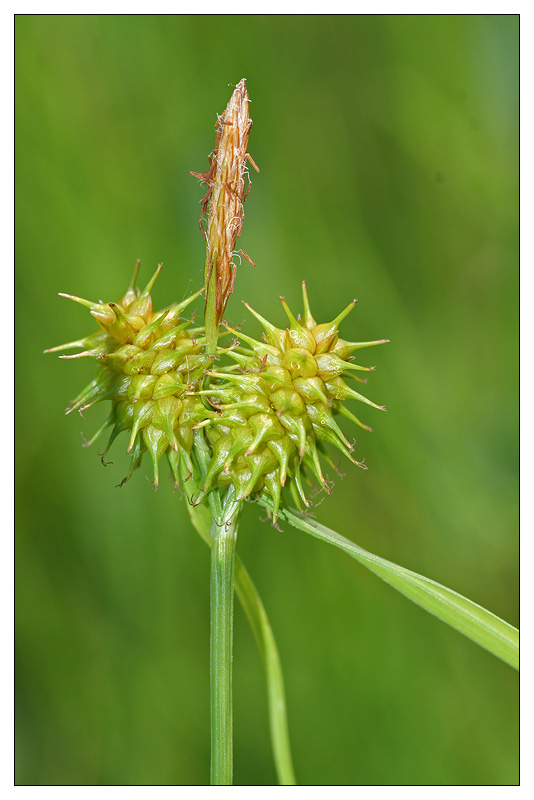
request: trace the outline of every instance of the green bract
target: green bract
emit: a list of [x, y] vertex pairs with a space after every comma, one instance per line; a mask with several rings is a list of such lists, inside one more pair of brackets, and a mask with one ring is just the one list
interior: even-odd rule
[[121, 431], [129, 432], [128, 452], [132, 459], [127, 481], [147, 450], [153, 465], [155, 488], [159, 479], [159, 459], [166, 453], [175, 482], [193, 474], [194, 431], [202, 429], [212, 455], [206, 475], [195, 474], [202, 499], [211, 489], [233, 483], [239, 500], [264, 495], [273, 501], [273, 521], [276, 525], [283, 487], [287, 485], [298, 508], [311, 505], [304, 491], [304, 482], [313, 475], [321, 488], [330, 494], [330, 485], [321, 468], [319, 452], [332, 464], [323, 446], [331, 443], [356, 465], [366, 467], [353, 456], [354, 445], [346, 438], [334, 417], [342, 415], [370, 431], [343, 403], [352, 398], [379, 409], [383, 409], [350, 387], [343, 378], [363, 379], [354, 373], [375, 369], [353, 363], [353, 351], [386, 341], [348, 342], [339, 338], [338, 326], [356, 304], [354, 300], [331, 323], [317, 324], [310, 311], [306, 290], [303, 283], [304, 317], [295, 318], [282, 297], [282, 303], [290, 321], [286, 330], [274, 326], [246, 305], [264, 328], [264, 341], [258, 341], [227, 326], [236, 339], [229, 348], [218, 348], [214, 358], [206, 352], [204, 328], [192, 328], [192, 319], [182, 319], [183, 310], [201, 294], [154, 313], [150, 293], [160, 270], [159, 266], [143, 293], [135, 289], [138, 263], [130, 286], [118, 303], [94, 303], [69, 295], [63, 295], [87, 307], [101, 329], [86, 338], [47, 351], [81, 348], [79, 353], [61, 358], [93, 357], [99, 364], [99, 374], [72, 403], [67, 412], [82, 411], [103, 400], [111, 400], [111, 412], [89, 444], [108, 428], [112, 428], [103, 456]]

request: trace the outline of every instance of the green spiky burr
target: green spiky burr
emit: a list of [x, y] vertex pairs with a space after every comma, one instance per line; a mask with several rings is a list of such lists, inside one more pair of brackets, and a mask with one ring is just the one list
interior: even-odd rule
[[374, 367], [361, 366], [353, 361], [352, 353], [359, 349], [383, 343], [387, 341], [349, 342], [339, 338], [338, 326], [354, 307], [356, 301], [351, 302], [331, 323], [317, 324], [310, 311], [306, 287], [303, 282], [304, 315], [296, 319], [282, 297], [282, 303], [290, 324], [285, 330], [277, 328], [245, 304], [263, 326], [265, 341], [256, 340], [228, 326], [241, 343], [224, 351], [234, 360], [240, 371], [208, 371], [214, 384], [203, 392], [218, 415], [205, 420], [204, 426], [213, 454], [202, 489], [202, 496], [216, 486], [233, 483], [240, 499], [264, 494], [272, 500], [274, 525], [282, 499], [282, 490], [287, 484], [297, 508], [310, 506], [304, 487], [312, 474], [321, 489], [330, 494], [330, 483], [324, 476], [319, 455], [327, 455], [324, 444], [332, 445], [357, 466], [366, 469], [365, 464], [353, 457], [354, 445], [347, 439], [335, 418], [338, 414], [344, 416], [366, 430], [372, 430], [345, 406], [345, 400], [353, 399], [381, 410], [386, 410], [349, 386], [343, 378], [359, 377], [354, 373], [372, 371]]
[[180, 303], [176, 303], [161, 311], [154, 312], [151, 291], [161, 269], [160, 265], [143, 291], [135, 288], [139, 265], [137, 261], [132, 280], [126, 292], [117, 302], [96, 303], [66, 294], [60, 294], [88, 308], [100, 328], [87, 337], [44, 351], [55, 352], [78, 348], [80, 352], [59, 357], [65, 359], [91, 357], [97, 362], [99, 369], [97, 376], [71, 403], [66, 413], [77, 411], [81, 414], [87, 409], [104, 400], [111, 400], [111, 410], [103, 424], [87, 444], [92, 444], [106, 429], [111, 429], [102, 459], [120, 433], [127, 432], [129, 439], [127, 450], [131, 457], [131, 467], [125, 481], [140, 464], [144, 453], [149, 453], [153, 468], [155, 489], [159, 481], [159, 460], [166, 453], [176, 485], [179, 481], [181, 461], [185, 465], [188, 475], [192, 474], [193, 468], [190, 457], [194, 427], [205, 420], [210, 413], [193, 391], [204, 374], [204, 328], [192, 328], [192, 319], [183, 318], [183, 312], [202, 292], [197, 292]]

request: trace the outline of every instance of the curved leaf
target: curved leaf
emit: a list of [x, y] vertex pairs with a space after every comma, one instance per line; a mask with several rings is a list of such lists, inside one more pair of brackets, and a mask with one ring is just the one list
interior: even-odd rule
[[[323, 541], [330, 543], [343, 550], [411, 600], [516, 669], [519, 669], [519, 631], [511, 625], [472, 601], [452, 590], [432, 580], [367, 551], [341, 535], [310, 518], [298, 513], [280, 509], [279, 516], [293, 526]], [[269, 509], [269, 503], [260, 500], [261, 505]]]

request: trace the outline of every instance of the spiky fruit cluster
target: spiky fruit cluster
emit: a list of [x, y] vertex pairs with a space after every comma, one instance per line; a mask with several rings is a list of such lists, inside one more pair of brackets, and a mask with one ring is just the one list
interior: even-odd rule
[[258, 341], [229, 327], [229, 331], [249, 347], [235, 346], [226, 351], [234, 360], [241, 372], [213, 371], [208, 372], [215, 383], [203, 392], [220, 415], [205, 421], [206, 432], [212, 447], [213, 454], [202, 490], [203, 495], [215, 486], [233, 482], [241, 499], [263, 493], [272, 499], [274, 524], [280, 507], [282, 489], [289, 478], [289, 488], [297, 507], [310, 504], [304, 491], [303, 481], [310, 472], [325, 491], [330, 492], [329, 484], [322, 471], [319, 455], [326, 443], [333, 445], [355, 464], [365, 469], [365, 465], [352, 456], [354, 445], [348, 441], [335, 419], [335, 415], [343, 415], [364, 429], [371, 430], [344, 405], [344, 400], [355, 399], [379, 409], [385, 410], [346, 384], [344, 376], [365, 382], [354, 372], [374, 370], [352, 362], [352, 353], [359, 349], [388, 341], [349, 342], [339, 338], [338, 326], [355, 305], [355, 300], [331, 322], [318, 325], [311, 313], [305, 286], [303, 282], [304, 316], [296, 320], [282, 297], [282, 302], [290, 323], [287, 329], [278, 329], [245, 304], [264, 328], [264, 341]]
[[176, 484], [179, 480], [181, 461], [185, 466], [188, 474], [192, 474], [193, 468], [190, 457], [194, 426], [203, 421], [213, 412], [207, 411], [201, 399], [190, 392], [203, 375], [205, 366], [203, 328], [191, 328], [191, 319], [182, 320], [182, 312], [201, 292], [162, 311], [154, 312], [151, 291], [161, 269], [160, 265], [143, 292], [135, 288], [139, 265], [137, 261], [133, 278], [124, 296], [116, 303], [95, 303], [70, 295], [61, 294], [87, 307], [99, 326], [99, 330], [87, 337], [44, 352], [52, 352], [82, 347], [81, 353], [59, 356], [66, 359], [90, 357], [97, 361], [100, 368], [97, 376], [71, 404], [66, 413], [84, 410], [103, 400], [111, 400], [111, 411], [102, 426], [87, 444], [92, 444], [105, 429], [112, 428], [102, 459], [119, 433], [127, 431], [129, 435], [128, 452], [131, 456], [131, 468], [126, 480], [140, 463], [143, 453], [148, 451], [153, 465], [155, 488], [158, 484], [160, 457], [166, 452]]
[[192, 319], [182, 319], [183, 310], [202, 293], [154, 313], [151, 295], [161, 264], [142, 293], [135, 289], [139, 263], [125, 295], [116, 303], [95, 303], [70, 295], [62, 295], [88, 307], [100, 330], [87, 337], [45, 352], [82, 348], [80, 353], [59, 356], [66, 359], [90, 357], [99, 363], [99, 373], [66, 410], [81, 412], [101, 401], [111, 400], [111, 412], [88, 444], [92, 444], [107, 428], [111, 430], [102, 460], [119, 433], [128, 432], [131, 467], [126, 481], [148, 451], [154, 470], [154, 486], [158, 487], [160, 458], [166, 453], [176, 486], [195, 472], [192, 451], [195, 431], [203, 430], [212, 455], [206, 475], [196, 474], [201, 498], [212, 489], [233, 483], [241, 500], [262, 495], [272, 501], [274, 524], [280, 507], [282, 490], [287, 485], [298, 508], [310, 505], [303, 486], [314, 476], [320, 488], [330, 493], [330, 485], [322, 470], [319, 452], [334, 466], [323, 446], [331, 444], [356, 465], [366, 467], [353, 456], [354, 445], [347, 439], [334, 417], [342, 414], [364, 429], [371, 430], [343, 404], [350, 398], [383, 409], [349, 386], [343, 378], [365, 380], [354, 373], [375, 369], [355, 364], [352, 352], [387, 341], [349, 342], [339, 338], [338, 326], [356, 304], [354, 300], [331, 323], [317, 324], [311, 313], [305, 287], [303, 283], [304, 317], [296, 319], [282, 298], [290, 325], [285, 329], [278, 329], [245, 304], [264, 328], [264, 341], [259, 341], [227, 326], [236, 341], [226, 349], [219, 347], [213, 357], [208, 351], [204, 328], [192, 328]]

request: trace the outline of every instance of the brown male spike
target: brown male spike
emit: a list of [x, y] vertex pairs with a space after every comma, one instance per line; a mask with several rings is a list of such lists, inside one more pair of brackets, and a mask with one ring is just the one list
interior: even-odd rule
[[[247, 159], [258, 172], [259, 170], [247, 151], [250, 128], [252, 124], [248, 107], [249, 101], [244, 78], [237, 85], [223, 114], [218, 117], [216, 125], [217, 131], [215, 152], [210, 156], [210, 170], [203, 173], [189, 173], [208, 184], [208, 190], [202, 201], [201, 229], [206, 240], [207, 249], [204, 282], [206, 289], [206, 333], [208, 342], [216, 343], [218, 330], [230, 295], [233, 290], [236, 266], [233, 260], [236, 241], [241, 232], [244, 218], [243, 207]], [[205, 231], [202, 225], [202, 219], [207, 212], [208, 217]], [[243, 257], [250, 261], [244, 252]]]

